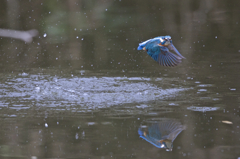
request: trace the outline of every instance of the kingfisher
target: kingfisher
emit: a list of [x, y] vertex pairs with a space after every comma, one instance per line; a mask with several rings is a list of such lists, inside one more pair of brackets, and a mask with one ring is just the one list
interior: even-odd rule
[[170, 121], [166, 121], [155, 123], [153, 123], [148, 126], [142, 126], [138, 129], [138, 133], [140, 137], [158, 148], [163, 148], [167, 151], [172, 151], [173, 147], [173, 142], [180, 133], [185, 129], [186, 129], [186, 126], [181, 124], [180, 122], [176, 121], [172, 120], [174, 121], [168, 120]]
[[[141, 43], [139, 43], [137, 50], [143, 50], [147, 51], [148, 55], [150, 56], [157, 62], [161, 65], [164, 66], [172, 67], [176, 66], [180, 63], [182, 59], [185, 59], [175, 47], [172, 42], [172, 40], [171, 36], [167, 36], [169, 35], [165, 36], [161, 36], [150, 39]], [[173, 53], [168, 50], [173, 50], [176, 54]]]

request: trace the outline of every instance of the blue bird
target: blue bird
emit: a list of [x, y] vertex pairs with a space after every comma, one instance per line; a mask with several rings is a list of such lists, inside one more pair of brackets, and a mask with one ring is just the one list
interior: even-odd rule
[[182, 126], [180, 122], [169, 120], [171, 121], [165, 121], [157, 123], [151, 124], [150, 126], [143, 128], [145, 127], [140, 127], [138, 130], [138, 132], [139, 136], [145, 140], [158, 148], [165, 148], [167, 152], [168, 151], [172, 151], [173, 146], [173, 142], [178, 135], [187, 127], [183, 125]]
[[[150, 56], [161, 65], [164, 66], [174, 67], [180, 63], [181, 63], [181, 59], [183, 59], [186, 57], [183, 57], [180, 53], [175, 47], [172, 42], [172, 40], [170, 36], [160, 36], [152, 39], [150, 39], [141, 43], [139, 43], [137, 50], [143, 50], [147, 51], [148, 55]], [[171, 53], [169, 50], [173, 50], [176, 54]]]

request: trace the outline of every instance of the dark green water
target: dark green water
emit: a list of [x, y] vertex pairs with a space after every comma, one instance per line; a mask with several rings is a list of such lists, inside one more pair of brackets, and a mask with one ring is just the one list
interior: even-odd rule
[[[0, 28], [20, 30], [38, 29], [39, 33], [30, 44], [17, 39], [0, 37], [0, 154], [1, 158], [99, 158], [103, 159], [114, 158], [203, 158], [207, 159], [232, 158], [236, 159], [240, 158], [240, 120], [239, 116], [240, 104], [240, 26], [240, 1], [227, 2], [223, 1], [182, 1], [102, 0], [97, 1], [89, 0], [78, 0], [65, 1], [3, 1], [0, 7]], [[158, 121], [163, 119], [180, 121], [186, 127], [173, 142], [173, 151], [169, 152], [155, 147], [138, 136], [138, 128], [148, 121]], [[146, 52], [137, 50], [138, 43], [160, 35], [171, 35], [174, 45], [185, 58], [179, 66], [172, 68], [160, 66], [148, 56]]]

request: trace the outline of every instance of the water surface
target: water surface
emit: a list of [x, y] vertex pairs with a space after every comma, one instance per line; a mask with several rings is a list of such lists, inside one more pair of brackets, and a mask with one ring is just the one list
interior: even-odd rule
[[[239, 118], [240, 90], [239, 62], [240, 56], [239, 4], [236, 0], [232, 3], [204, 1], [192, 2], [158, 1], [128, 1], [124, 0], [116, 1], [74, 1], [44, 1], [40, 2], [30, 1], [16, 2], [6, 1], [0, 6], [1, 10], [0, 16], [3, 20], [0, 27], [18, 30], [38, 29], [39, 33], [30, 44], [16, 39], [0, 37], [0, 115], [1, 119], [0, 156], [4, 158], [157, 158], [161, 157], [170, 158], [240, 158], [239, 143], [240, 138], [239, 131], [240, 122]], [[157, 148], [139, 137], [138, 128], [149, 120], [154, 122], [161, 120], [174, 120], [180, 122], [186, 127], [173, 142], [173, 152], [167, 152], [163, 149]], [[136, 50], [138, 43], [160, 35], [171, 35], [175, 46], [185, 58], [179, 66], [172, 68], [159, 66], [145, 52]]]

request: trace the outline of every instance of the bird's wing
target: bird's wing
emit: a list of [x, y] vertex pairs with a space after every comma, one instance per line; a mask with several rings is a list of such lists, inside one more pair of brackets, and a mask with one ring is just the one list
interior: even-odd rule
[[178, 135], [184, 130], [186, 129], [186, 126], [185, 125], [181, 125], [181, 123], [176, 121], [171, 121], [167, 122], [164, 122], [159, 124], [159, 130], [163, 131], [161, 132], [166, 132], [168, 133], [163, 133], [164, 136], [161, 138], [166, 139], [167, 139], [173, 142]]
[[158, 62], [160, 65], [173, 67], [179, 65], [177, 64], [181, 63], [181, 58], [172, 53], [168, 51], [163, 51], [159, 54], [158, 61]]
[[173, 142], [178, 135], [184, 130], [183, 128], [179, 128], [173, 132], [169, 134], [168, 139], [172, 141]]
[[180, 63], [182, 58], [170, 52], [169, 49], [163, 46], [158, 46], [160, 45], [156, 44], [148, 48], [151, 48], [147, 50], [147, 53], [156, 61], [160, 64], [160, 65], [165, 66], [173, 67], [179, 64]]
[[183, 57], [180, 53], [175, 47], [173, 44], [171, 44], [166, 47], [170, 50], [173, 50], [181, 59], [185, 59], [185, 57]]

